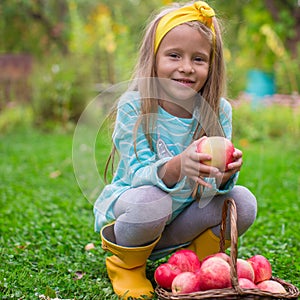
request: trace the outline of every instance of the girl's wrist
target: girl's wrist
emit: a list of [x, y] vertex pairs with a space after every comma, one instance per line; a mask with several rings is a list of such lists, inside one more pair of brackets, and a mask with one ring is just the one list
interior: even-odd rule
[[167, 162], [164, 165], [159, 168], [158, 173], [159, 178], [167, 185], [165, 186], [171, 187], [175, 185], [182, 179], [181, 172], [181, 162], [180, 155], [177, 155]]
[[221, 190], [225, 187], [227, 183], [230, 179], [233, 174], [231, 173], [225, 172], [227, 173], [223, 173], [223, 176], [220, 178], [216, 178], [216, 183], [218, 187], [219, 185], [219, 189], [221, 189]]

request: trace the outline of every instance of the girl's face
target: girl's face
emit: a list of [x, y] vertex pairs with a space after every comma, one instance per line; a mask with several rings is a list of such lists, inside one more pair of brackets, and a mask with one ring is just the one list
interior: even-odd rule
[[[175, 98], [179, 101], [182, 100], [190, 99], [192, 95], [201, 90], [207, 80], [209, 69], [211, 47], [209, 41], [196, 29], [185, 24], [177, 26], [168, 32], [163, 39], [158, 49], [156, 56], [156, 74], [159, 79], [165, 79], [161, 85], [163, 92], [163, 97], [167, 97], [167, 99], [161, 98], [164, 100]], [[169, 81], [169, 85], [165, 83]]]

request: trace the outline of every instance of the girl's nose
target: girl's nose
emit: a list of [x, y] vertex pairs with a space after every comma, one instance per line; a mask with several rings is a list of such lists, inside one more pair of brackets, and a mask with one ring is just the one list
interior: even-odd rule
[[185, 73], [189, 74], [194, 72], [194, 70], [192, 64], [190, 60], [182, 60], [181, 65], [180, 64], [178, 71], [179, 69], [179, 72]]

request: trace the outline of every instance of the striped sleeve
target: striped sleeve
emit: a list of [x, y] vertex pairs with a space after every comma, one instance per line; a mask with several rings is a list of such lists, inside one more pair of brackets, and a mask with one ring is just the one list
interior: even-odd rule
[[[120, 163], [118, 169], [118, 176], [126, 181], [133, 187], [145, 185], [155, 185], [167, 192], [179, 190], [185, 185], [184, 179], [176, 185], [170, 189], [164, 183], [158, 176], [158, 168], [172, 158], [169, 157], [158, 159], [157, 155], [151, 150], [145, 135], [140, 125], [137, 133], [135, 136], [134, 131], [135, 125], [139, 115], [139, 107], [131, 102], [126, 102], [120, 103], [118, 110], [115, 129], [113, 135], [113, 141], [121, 157]], [[136, 149], [134, 148], [136, 144]]]

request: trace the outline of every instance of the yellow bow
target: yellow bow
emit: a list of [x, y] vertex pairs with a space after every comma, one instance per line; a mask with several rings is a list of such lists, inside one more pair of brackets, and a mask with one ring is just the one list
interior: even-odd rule
[[154, 50], [156, 53], [161, 42], [163, 38], [170, 30], [179, 25], [191, 21], [199, 21], [211, 29], [214, 34], [214, 27], [213, 23], [212, 18], [215, 14], [214, 10], [204, 1], [198, 1], [193, 4], [189, 6], [182, 7], [163, 16], [159, 22], [156, 31]]

